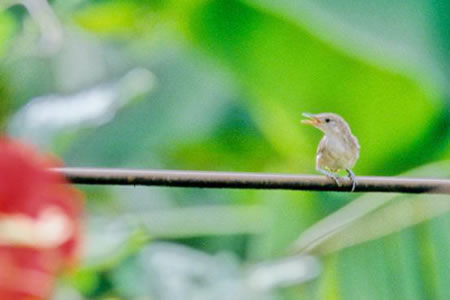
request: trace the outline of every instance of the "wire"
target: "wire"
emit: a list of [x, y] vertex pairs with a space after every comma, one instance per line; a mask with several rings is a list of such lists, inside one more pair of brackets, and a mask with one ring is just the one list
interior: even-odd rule
[[[103, 185], [134, 185], [177, 187], [218, 188], [257, 189], [271, 189], [350, 192], [351, 188], [351, 181], [347, 178], [340, 178], [341, 186], [337, 186], [334, 181], [324, 176], [281, 174], [230, 172], [169, 170], [144, 170], [96, 168], [57, 168], [50, 171], [61, 174], [74, 184]], [[402, 177], [363, 177], [357, 177], [357, 184], [355, 192], [382, 192], [450, 194], [450, 179], [409, 178]]]

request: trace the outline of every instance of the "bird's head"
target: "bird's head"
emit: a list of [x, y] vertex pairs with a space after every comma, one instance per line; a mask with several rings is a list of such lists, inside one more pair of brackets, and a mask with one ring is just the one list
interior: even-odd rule
[[338, 115], [333, 113], [321, 113], [317, 114], [304, 113], [301, 114], [309, 119], [300, 121], [304, 124], [311, 125], [321, 130], [326, 134], [344, 134], [350, 131], [350, 129], [348, 125], [344, 119]]

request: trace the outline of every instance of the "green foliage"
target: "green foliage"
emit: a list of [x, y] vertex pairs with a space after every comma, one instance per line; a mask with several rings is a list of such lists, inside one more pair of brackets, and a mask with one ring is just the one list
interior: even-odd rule
[[141, 21], [148, 20], [148, 16], [151, 12], [150, 10], [142, 5], [132, 1], [108, 1], [91, 4], [86, 4], [84, 8], [75, 15], [74, 20], [87, 30], [100, 34], [113, 34], [125, 37], [132, 37], [134, 33], [150, 24]]
[[[250, 99], [258, 103], [255, 119], [261, 121], [259, 125], [261, 129], [275, 146], [281, 144], [283, 148], [277, 148], [289, 159], [298, 161], [303, 140], [308, 138], [305, 133], [300, 132], [298, 122], [301, 111], [331, 111], [340, 113], [352, 124], [358, 124], [354, 130], [364, 148], [363, 155], [356, 170], [363, 172], [386, 172], [386, 166], [378, 167], [387, 159], [405, 152], [415, 140], [423, 138], [442, 106], [429, 97], [417, 83], [404, 75], [384, 70], [347, 55], [314, 38], [311, 34], [286, 21], [269, 14], [264, 14], [236, 1], [214, 1], [200, 8], [193, 25], [193, 33], [202, 45], [230, 65], [254, 96]], [[396, 172], [414, 166], [416, 161], [398, 161], [396, 165], [388, 166]], [[390, 145], [388, 151], [379, 152], [380, 145]], [[234, 29], [240, 25], [248, 31], [238, 31]], [[408, 116], [407, 123], [402, 116]]]
[[4, 74], [0, 69], [0, 132], [3, 132], [10, 110], [10, 96], [8, 92], [8, 85]]
[[8, 49], [11, 45], [11, 40], [16, 30], [16, 26], [15, 21], [11, 15], [7, 13], [3, 12], [0, 11], [0, 61], [3, 59], [9, 49]]
[[7, 77], [1, 65], [1, 63], [4, 59], [11, 45], [11, 41], [13, 37], [15, 30], [15, 23], [13, 18], [9, 14], [0, 11], [0, 132], [3, 132], [4, 130], [6, 119], [10, 110], [10, 105], [9, 84], [7, 81]]
[[[19, 118], [28, 101], [56, 98], [83, 101], [115, 100], [114, 104], [93, 122], [83, 121], [66, 129], [51, 123], [22, 132], [20, 138], [32, 140], [53, 126], [58, 129], [41, 147], [57, 154], [70, 166], [153, 168], [292, 173], [314, 173], [314, 156], [321, 132], [300, 124], [301, 112], [335, 112], [341, 114], [350, 124], [361, 145], [361, 156], [355, 168], [357, 175], [395, 175], [436, 160], [437, 165], [415, 175], [448, 178], [448, 165], [441, 161], [450, 158], [449, 105], [450, 44], [448, 6], [446, 1], [374, 1], [216, 0], [96, 0], [56, 0], [51, 3], [65, 31], [65, 42], [59, 52], [37, 57], [23, 45], [37, 45], [40, 37], [38, 25], [26, 12], [16, 20], [10, 9], [0, 13], [0, 58], [2, 62], [0, 76], [0, 120]], [[87, 220], [106, 219], [105, 223], [89, 223], [85, 234], [96, 241], [88, 240], [86, 258], [77, 272], [66, 280], [78, 293], [90, 298], [113, 296], [135, 299], [152, 292], [145, 283], [158, 284], [158, 276], [145, 269], [147, 248], [160, 239], [190, 246], [212, 255], [223, 250], [244, 266], [285, 257], [293, 241], [313, 224], [360, 197], [350, 194], [261, 191], [236, 191], [140, 188], [84, 187], [87, 200]], [[449, 276], [449, 215], [445, 214], [419, 225], [410, 224], [403, 230], [320, 257], [324, 268], [316, 281], [274, 292], [281, 299], [450, 299], [450, 289], [446, 281]], [[120, 85], [128, 71], [137, 67], [148, 69], [148, 92], [132, 93], [143, 83], [136, 78], [127, 89]], [[410, 213], [425, 214], [425, 210], [406, 196], [395, 198]], [[362, 221], [356, 225], [369, 233], [381, 228]], [[396, 219], [396, 215], [385, 213], [383, 223]], [[88, 253], [100, 250], [103, 255], [92, 260]], [[185, 253], [185, 259], [194, 261], [200, 256]], [[234, 270], [236, 262], [230, 259], [227, 266]], [[209, 208], [219, 209], [216, 220]], [[197, 288], [205, 283], [197, 278]], [[63, 119], [72, 119], [76, 112]]]

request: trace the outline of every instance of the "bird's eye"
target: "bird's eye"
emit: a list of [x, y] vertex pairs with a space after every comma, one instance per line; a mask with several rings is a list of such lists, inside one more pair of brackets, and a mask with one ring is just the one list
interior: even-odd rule
[[331, 120], [328, 118], [326, 118], [325, 121], [327, 123], [329, 123]]

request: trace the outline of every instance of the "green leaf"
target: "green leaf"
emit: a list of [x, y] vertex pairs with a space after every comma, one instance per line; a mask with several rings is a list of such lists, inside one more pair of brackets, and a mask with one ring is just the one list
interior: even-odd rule
[[394, 1], [383, 0], [374, 2], [369, 0], [352, 1], [304, 0], [300, 1], [292, 0], [264, 0], [260, 1], [245, 0], [251, 5], [280, 15], [306, 29], [321, 39], [346, 52], [353, 56], [368, 60], [391, 70], [398, 70], [409, 73], [426, 85], [437, 86], [448, 92], [448, 76], [450, 69], [449, 59], [450, 39], [448, 32], [449, 24], [447, 12], [450, 8], [448, 1], [428, 1], [416, 0]]

